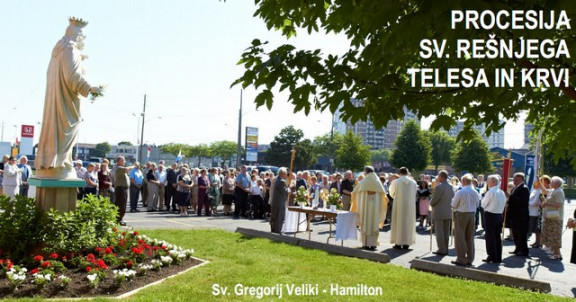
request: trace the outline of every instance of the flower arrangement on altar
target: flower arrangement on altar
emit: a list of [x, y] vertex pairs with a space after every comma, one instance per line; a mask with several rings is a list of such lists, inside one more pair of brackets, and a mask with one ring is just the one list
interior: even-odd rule
[[308, 200], [309, 199], [308, 192], [304, 186], [302, 186], [297, 189], [296, 196], [294, 200], [296, 205], [301, 206], [307, 206], [309, 205]]
[[343, 207], [342, 201], [341, 200], [341, 196], [338, 192], [336, 188], [331, 188], [327, 197], [327, 204], [330, 205], [328, 206], [335, 205], [337, 209], [342, 209]]

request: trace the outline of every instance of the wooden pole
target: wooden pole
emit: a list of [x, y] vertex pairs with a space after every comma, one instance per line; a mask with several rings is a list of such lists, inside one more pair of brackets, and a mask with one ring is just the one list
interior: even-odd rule
[[[291, 186], [293, 169], [293, 165], [295, 157], [296, 151], [293, 146], [291, 150], [291, 154], [290, 165], [288, 175], [287, 187], [291, 190]], [[287, 204], [285, 205], [289, 205], [289, 203], [290, 197], [292, 193], [290, 193], [285, 203]], [[298, 226], [300, 221], [299, 218], [300, 214], [298, 214]]]
[[288, 186], [290, 185], [292, 178], [293, 169], [293, 165], [295, 157], [296, 151], [293, 146], [291, 151], [291, 155], [289, 171], [288, 180]]
[[432, 251], [432, 236], [433, 238], [432, 234], [434, 225], [433, 223], [433, 220], [431, 220], [430, 231], [429, 229], [430, 233], [430, 251]]
[[[506, 185], [504, 191], [506, 194], [507, 190], [507, 189], [509, 174], [511, 170], [512, 166], [511, 149], [509, 149], [508, 158], [508, 162], [504, 161], [504, 165], [508, 165], [507, 170], [508, 174], [507, 174], [503, 172], [504, 176], [502, 180]], [[504, 242], [505, 238], [506, 218], [508, 206], [508, 200], [507, 202], [504, 211], [503, 220], [502, 233], [501, 238], [502, 236], [502, 242]]]
[[451, 209], [451, 223], [450, 238], [450, 242], [449, 246], [451, 246], [453, 245], [454, 229], [454, 223], [455, 225], [454, 218], [454, 209]]

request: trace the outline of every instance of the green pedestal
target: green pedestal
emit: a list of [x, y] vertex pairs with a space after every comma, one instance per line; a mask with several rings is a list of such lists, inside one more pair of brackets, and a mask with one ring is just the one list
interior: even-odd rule
[[61, 212], [65, 212], [73, 210], [76, 208], [77, 196], [77, 187], [85, 187], [85, 181], [80, 179], [45, 179], [32, 177], [28, 181], [29, 185], [36, 186], [36, 204], [45, 211], [48, 211], [52, 208]]

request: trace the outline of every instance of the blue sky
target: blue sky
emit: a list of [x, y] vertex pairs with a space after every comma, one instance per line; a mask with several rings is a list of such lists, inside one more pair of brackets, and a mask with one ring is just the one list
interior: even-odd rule
[[[0, 103], [3, 107], [0, 122], [4, 122], [4, 140], [13, 140], [22, 123], [39, 126], [42, 116], [47, 68], [53, 46], [63, 36], [70, 15], [90, 21], [84, 31], [87, 37], [84, 52], [90, 57], [85, 62], [86, 76], [92, 85], [106, 85], [105, 96], [93, 103], [85, 99], [81, 107], [84, 120], [80, 130], [79, 143], [94, 143], [107, 141], [113, 144], [125, 140], [135, 143], [138, 135], [138, 116], [142, 110], [143, 97], [147, 95], [145, 142], [160, 144], [174, 142], [191, 144], [208, 143], [218, 140], [236, 140], [237, 135], [240, 88], [229, 85], [242, 74], [242, 67], [236, 64], [242, 52], [254, 38], [270, 41], [272, 46], [287, 42], [278, 32], [268, 32], [262, 20], [252, 17], [255, 10], [254, 1], [215, 0], [181, 1], [60, 1], [21, 0], [17, 1], [3, 1], [0, 5], [0, 67]], [[262, 108], [256, 111], [253, 101], [256, 94], [251, 88], [244, 92], [244, 126], [259, 127], [259, 143], [269, 143], [282, 128], [291, 124], [301, 129], [309, 139], [330, 131], [331, 114], [314, 112], [307, 117], [303, 114], [294, 114], [284, 95], [277, 96], [272, 112]], [[346, 50], [346, 40], [340, 36], [317, 34], [310, 36], [303, 33], [288, 42], [307, 49], [322, 48], [324, 53], [339, 53]], [[522, 137], [523, 132], [508, 125], [506, 146], [521, 146], [512, 136]], [[35, 142], [41, 129], [36, 129]]]

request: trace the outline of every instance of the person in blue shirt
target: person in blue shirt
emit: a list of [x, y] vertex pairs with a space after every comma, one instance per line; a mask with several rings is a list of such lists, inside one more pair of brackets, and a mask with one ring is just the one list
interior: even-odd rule
[[243, 165], [240, 172], [236, 178], [235, 195], [235, 203], [234, 218], [238, 218], [240, 215], [246, 218], [246, 213], [248, 205], [248, 195], [250, 191], [250, 187], [251, 183], [250, 178], [248, 175], [246, 166]]
[[28, 197], [28, 189], [29, 191], [28, 178], [31, 176], [32, 172], [31, 167], [27, 164], [29, 159], [25, 156], [21, 156], [19, 160], [20, 160], [20, 164], [18, 164], [18, 167], [22, 169], [21, 177], [21, 181], [20, 190], [19, 194], [22, 196]]
[[141, 169], [140, 171], [140, 166], [139, 162], [135, 162], [133, 169], [129, 171], [130, 187], [130, 212], [138, 212], [137, 208], [137, 204], [139, 199], [140, 192], [144, 178]]

